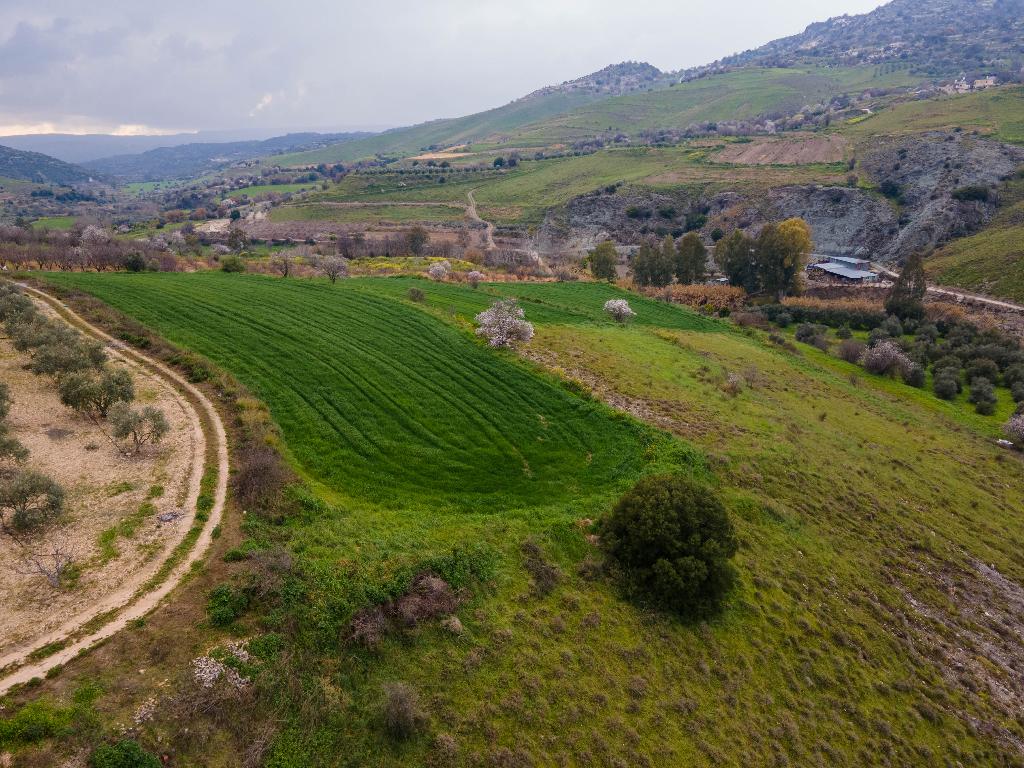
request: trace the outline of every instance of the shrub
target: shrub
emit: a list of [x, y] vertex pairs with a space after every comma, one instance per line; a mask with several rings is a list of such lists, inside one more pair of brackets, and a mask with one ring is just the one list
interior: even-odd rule
[[605, 302], [603, 310], [619, 323], [624, 323], [633, 318], [636, 314], [631, 308], [627, 300], [623, 299], [611, 299]]
[[385, 729], [391, 737], [401, 740], [409, 738], [417, 733], [423, 727], [426, 719], [422, 711], [416, 690], [408, 684], [399, 682], [386, 684], [384, 688], [384, 697], [383, 718]]
[[970, 185], [954, 189], [951, 196], [958, 201], [968, 202], [970, 201], [987, 202], [990, 198], [990, 191], [988, 187], [981, 185]]
[[856, 363], [863, 357], [868, 347], [864, 343], [857, 340], [850, 339], [846, 339], [839, 345], [838, 352], [838, 356], [847, 362]]
[[982, 378], [987, 379], [991, 382], [996, 382], [999, 377], [999, 367], [994, 361], [986, 358], [974, 358], [967, 363], [966, 370], [968, 380], [972, 381], [977, 378]]
[[124, 740], [112, 745], [103, 745], [95, 750], [89, 760], [89, 768], [160, 768], [161, 762], [156, 756], [142, 749], [140, 745], [134, 740]]
[[432, 279], [438, 281], [444, 281], [448, 276], [451, 270], [451, 264], [447, 260], [443, 260], [431, 264], [427, 271], [428, 276]]
[[891, 341], [883, 341], [872, 347], [868, 348], [861, 359], [861, 365], [868, 371], [876, 375], [894, 375], [908, 369], [914, 364], [898, 345]]
[[1024, 381], [1014, 383], [1011, 389], [1011, 395], [1015, 403], [1024, 403]]
[[776, 315], [774, 321], [777, 326], [781, 328], [786, 328], [793, 323], [793, 316], [787, 312], [781, 312]]
[[16, 535], [36, 532], [63, 513], [65, 494], [63, 488], [51, 478], [34, 470], [23, 470], [0, 475], [0, 532]]
[[795, 339], [800, 342], [807, 343], [812, 343], [815, 337], [823, 334], [827, 329], [823, 326], [815, 324], [802, 323], [797, 328], [795, 334]]
[[621, 571], [628, 589], [640, 598], [685, 617], [698, 618], [716, 612], [736, 578], [730, 560], [738, 550], [738, 541], [724, 505], [710, 488], [680, 476], [653, 476], [642, 479], [620, 499], [601, 527], [601, 540], [604, 550]]
[[417, 303], [421, 303], [425, 301], [426, 297], [424, 292], [422, 289], [415, 287], [411, 287], [408, 292], [408, 298], [412, 301]]
[[971, 381], [969, 398], [969, 402], [975, 405], [976, 412], [982, 415], [993, 415], [997, 401], [994, 386], [990, 380], [985, 378], [976, 378]]
[[474, 290], [485, 280], [485, 276], [482, 272], [475, 270], [468, 272], [467, 281]]
[[220, 261], [222, 271], [228, 273], [245, 273], [247, 268], [246, 264], [242, 258], [236, 255], [224, 256]]
[[534, 329], [532, 324], [525, 320], [525, 314], [514, 298], [498, 300], [487, 310], [477, 315], [475, 319], [481, 325], [477, 329], [476, 333], [487, 338], [491, 347], [512, 347], [518, 342], [528, 342], [534, 336]]
[[1016, 414], [1009, 419], [1004, 426], [1003, 429], [1008, 439], [1018, 447], [1024, 448], [1024, 414]]
[[241, 616], [248, 607], [249, 603], [249, 596], [243, 591], [235, 588], [228, 584], [221, 584], [210, 592], [207, 604], [207, 612], [211, 625], [219, 627], [228, 626]]
[[898, 338], [904, 334], [903, 326], [898, 317], [891, 315], [886, 318], [879, 328], [892, 338]]
[[852, 338], [852, 331], [849, 325], [845, 324], [836, 329], [836, 336], [841, 340], [848, 340]]
[[946, 400], [952, 400], [956, 398], [960, 391], [961, 385], [959, 380], [948, 368], [935, 377], [933, 383], [934, 394], [941, 399]]
[[904, 382], [908, 385], [917, 388], [924, 388], [926, 381], [926, 373], [923, 367], [915, 363], [901, 370], [901, 375]]

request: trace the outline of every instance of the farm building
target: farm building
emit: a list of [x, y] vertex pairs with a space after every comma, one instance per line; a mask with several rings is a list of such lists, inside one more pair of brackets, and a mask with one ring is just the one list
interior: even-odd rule
[[826, 261], [808, 265], [807, 269], [809, 274], [815, 274], [820, 279], [827, 279], [858, 283], [871, 282], [877, 279], [877, 275], [869, 270], [870, 262], [850, 257], [843, 257], [835, 256]]

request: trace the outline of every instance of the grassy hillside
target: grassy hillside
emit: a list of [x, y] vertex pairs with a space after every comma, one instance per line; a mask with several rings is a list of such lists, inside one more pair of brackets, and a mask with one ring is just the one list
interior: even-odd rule
[[607, 132], [635, 135], [648, 128], [682, 128], [692, 122], [750, 118], [766, 112], [800, 109], [803, 105], [829, 99], [836, 94], [860, 91], [870, 87], [912, 85], [915, 81], [905, 70], [883, 71], [874, 67], [834, 68], [805, 67], [789, 69], [761, 69], [741, 70], [650, 91], [609, 98], [590, 95], [548, 94], [515, 102], [495, 110], [455, 120], [437, 121], [311, 152], [273, 157], [271, 161], [284, 165], [301, 165], [362, 159], [379, 153], [397, 156], [415, 154], [427, 146], [499, 141], [511, 147], [529, 147], [565, 143]]
[[[337, 284], [222, 275], [59, 275], [53, 281], [88, 290], [235, 371], [269, 402], [295, 458], [328, 500], [277, 527], [246, 518], [252, 549], [283, 541], [301, 574], [272, 613], [245, 616], [220, 638], [274, 636], [285, 648], [259, 677], [259, 698], [232, 704], [187, 734], [163, 711], [137, 731], [145, 744], [171, 744], [179, 764], [237, 765], [229, 734], [239, 719], [268, 716], [272, 735], [267, 766], [388, 765], [830, 765], [1011, 764], [1024, 732], [1016, 718], [1015, 584], [1024, 580], [1024, 526], [1013, 510], [1024, 508], [1019, 459], [991, 446], [995, 422], [888, 379], [874, 378], [809, 346], [792, 352], [681, 309], [630, 297], [638, 321], [623, 328], [603, 318], [599, 305], [617, 289], [588, 284], [504, 284], [472, 289], [408, 280], [356, 279]], [[633, 607], [585, 562], [593, 555], [576, 522], [605, 510], [615, 490], [638, 473], [672, 464], [700, 475], [714, 474], [740, 530], [740, 586], [721, 618], [692, 627]], [[417, 564], [440, 561], [457, 545], [469, 547], [465, 569], [493, 562], [489, 588], [476, 585], [460, 613], [461, 635], [430, 625], [388, 638], [375, 653], [345, 643], [347, 619], [356, 608], [393, 591]], [[469, 339], [466, 318], [499, 292], [519, 295], [538, 332], [529, 353], [554, 371], [583, 379], [601, 395], [678, 436], [678, 443], [563, 391], [550, 379]], [[160, 614], [114, 641], [99, 680], [131, 672], [134, 686], [106, 689], [95, 706], [122, 722], [175, 671], [131, 658], [166, 625]], [[388, 738], [381, 720], [381, 685], [404, 680], [418, 690], [427, 719], [423, 732], [404, 742]], [[533, 590], [520, 544], [530, 537], [562, 575], [551, 592]], [[206, 649], [217, 640], [168, 613], [189, 648]], [[46, 696], [71, 696], [73, 669], [41, 687]], [[730, 372], [746, 382], [736, 397], [721, 388]], [[428, 294], [422, 305], [403, 298], [412, 284]]]
[[867, 139], [875, 135], [892, 135], [909, 134], [932, 130], [941, 130], [959, 127], [968, 130], [975, 130], [1007, 142], [1024, 144], [1024, 86], [1005, 86], [975, 93], [900, 103], [881, 111], [869, 118], [839, 128], [843, 133], [858, 139]]
[[523, 162], [513, 169], [449, 175], [445, 184], [438, 184], [435, 178], [389, 173], [348, 176], [329, 191], [310, 195], [308, 205], [320, 202], [429, 202], [465, 204], [467, 192], [472, 190], [484, 217], [502, 224], [529, 224], [541, 221], [548, 209], [564, 204], [575, 197], [621, 182], [657, 188], [676, 188], [684, 186], [733, 188], [738, 185], [843, 182], [845, 166], [741, 167], [708, 161], [708, 149], [642, 147], [604, 150], [589, 155]]

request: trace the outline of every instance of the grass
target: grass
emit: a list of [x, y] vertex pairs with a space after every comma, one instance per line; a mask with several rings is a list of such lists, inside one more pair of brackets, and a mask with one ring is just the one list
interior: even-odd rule
[[[451, 736], [460, 764], [744, 765], [1001, 764], [1016, 760], [1015, 742], [1024, 735], [1013, 708], [988, 695], [989, 686], [1014, 680], [1013, 642], [999, 639], [1013, 622], [1015, 599], [978, 571], [983, 562], [1016, 584], [1024, 580], [1020, 460], [991, 444], [996, 423], [891, 380], [875, 378], [803, 344], [795, 354], [692, 312], [630, 296], [638, 320], [622, 327], [602, 317], [599, 306], [618, 289], [600, 284], [492, 284], [473, 289], [404, 278], [323, 282], [209, 274], [169, 275], [61, 274], [53, 282], [90, 291], [232, 371], [269, 404], [298, 466], [320, 491], [282, 525], [261, 527], [249, 514], [250, 548], [283, 541], [302, 571], [285, 604], [295, 617], [242, 615], [231, 636], [287, 631], [295, 671], [287, 683], [267, 678], [277, 731], [265, 765], [443, 765], [438, 736]], [[621, 599], [608, 581], [579, 568], [593, 554], [579, 519], [601, 514], [620, 488], [641, 472], [672, 467], [714, 479], [738, 525], [740, 585], [722, 617], [693, 627], [639, 609]], [[367, 601], [392, 596], [424, 562], [443, 569], [474, 562], [489, 584], [470, 583], [459, 636], [430, 625], [387, 638], [373, 654], [344, 642], [347, 618]], [[517, 295], [538, 332], [528, 351], [552, 371], [543, 373], [471, 339], [466, 318], [504, 292]], [[382, 685], [403, 680], [418, 690], [428, 718], [425, 732], [401, 743], [386, 736], [379, 712]], [[677, 441], [566, 392], [555, 376], [571, 376], [676, 436]], [[530, 537], [563, 577], [547, 596], [532, 591], [519, 548]], [[230, 763], [234, 747], [217, 735], [176, 753], [181, 762]], [[101, 702], [104, 711], [134, 712], [122, 685]], [[735, 398], [721, 388], [730, 372], [746, 382]], [[411, 285], [425, 290], [423, 305], [404, 299]]]
[[810, 66], [787, 69], [751, 69], [720, 74], [669, 87], [664, 82], [653, 90], [610, 98], [606, 95], [582, 93], [551, 93], [534, 95], [493, 110], [452, 120], [439, 120], [317, 150], [269, 158], [269, 162], [287, 166], [358, 160], [379, 155], [408, 156], [434, 144], [492, 143], [498, 141], [508, 147], [530, 148], [569, 143], [598, 134], [621, 132], [634, 137], [647, 128], [684, 127], [689, 123], [753, 117], [768, 112], [796, 110], [805, 104], [826, 100], [837, 94], [857, 92], [873, 87], [891, 87], [915, 84], [916, 80], [904, 69], [882, 72], [878, 67], [829, 68]]
[[989, 224], [976, 234], [956, 239], [944, 246], [926, 261], [926, 270], [932, 280], [944, 285], [955, 286], [1013, 301], [1024, 302], [1024, 176], [1019, 175], [1008, 183], [1001, 190], [1002, 208]]
[[395, 173], [384, 174], [350, 175], [329, 191], [311, 196], [310, 203], [321, 202], [425, 202], [463, 204], [472, 190], [483, 214], [500, 224], [537, 224], [551, 208], [561, 206], [576, 197], [620, 182], [673, 191], [685, 185], [734, 189], [740, 185], [754, 185], [837, 182], [843, 179], [844, 166], [816, 165], [793, 167], [745, 167], [709, 162], [707, 149], [684, 146], [666, 148], [647, 147], [603, 150], [589, 155], [522, 162], [516, 168], [505, 171], [483, 171], [450, 175], [446, 184], [438, 184], [434, 178]]
[[77, 220], [75, 216], [51, 216], [37, 219], [32, 222], [32, 227], [39, 229], [44, 228], [58, 230], [69, 230], [76, 224]]
[[968, 94], [899, 103], [855, 124], [848, 124], [839, 130], [857, 140], [867, 140], [876, 135], [896, 135], [957, 128], [975, 130], [1007, 142], [1024, 144], [1024, 87], [1015, 84]]
[[282, 194], [293, 193], [315, 188], [319, 186], [319, 182], [304, 182], [306, 183], [253, 185], [233, 190], [223, 195], [222, 199], [232, 198], [236, 200], [243, 195], [255, 199], [266, 195], [275, 194], [284, 195]]

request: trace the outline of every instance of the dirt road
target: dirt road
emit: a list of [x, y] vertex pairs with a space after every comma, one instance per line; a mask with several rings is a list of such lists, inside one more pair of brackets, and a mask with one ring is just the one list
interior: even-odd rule
[[471, 190], [467, 193], [468, 205], [466, 209], [467, 216], [474, 221], [485, 225], [485, 231], [484, 242], [485, 250], [490, 251], [496, 250], [496, 246], [493, 235], [495, 227], [493, 223], [483, 220], [478, 214], [476, 201], [474, 195], [475, 190]]
[[[1007, 311], [1024, 313], [1024, 306], [1014, 303], [968, 293], [938, 286], [930, 285], [927, 288], [928, 293], [954, 298], [958, 301], [976, 303]], [[897, 278], [899, 274], [884, 268], [879, 268], [880, 273], [893, 279]]]
[[[213, 540], [213, 531], [221, 522], [226, 499], [228, 474], [228, 447], [224, 426], [216, 410], [202, 392], [170, 368], [135, 351], [87, 322], [59, 300], [28, 286], [22, 286], [27, 293], [55, 309], [69, 324], [107, 344], [113, 355], [143, 367], [163, 378], [182, 394], [195, 411], [194, 423], [199, 432], [194, 442], [202, 452], [192, 480], [186, 508], [192, 510], [193, 520], [200, 491], [200, 483], [204, 469], [207, 440], [212, 440], [217, 453], [217, 476], [212, 507], [197, 540], [186, 555], [157, 587], [147, 591], [148, 574], [143, 572], [127, 580], [117, 591], [61, 627], [36, 640], [31, 647], [20, 649], [0, 659], [0, 669], [8, 670], [0, 675], [0, 696], [16, 685], [44, 675], [50, 670], [71, 660], [84, 651], [121, 630], [130, 622], [149, 613], [177, 586], [190, 569], [206, 552]], [[63, 648], [39, 661], [26, 663], [32, 652], [55, 644], [64, 644]], [[94, 631], [83, 633], [83, 627], [106, 615], [114, 614], [113, 618]], [[212, 428], [212, 434], [206, 434], [200, 414]]]

